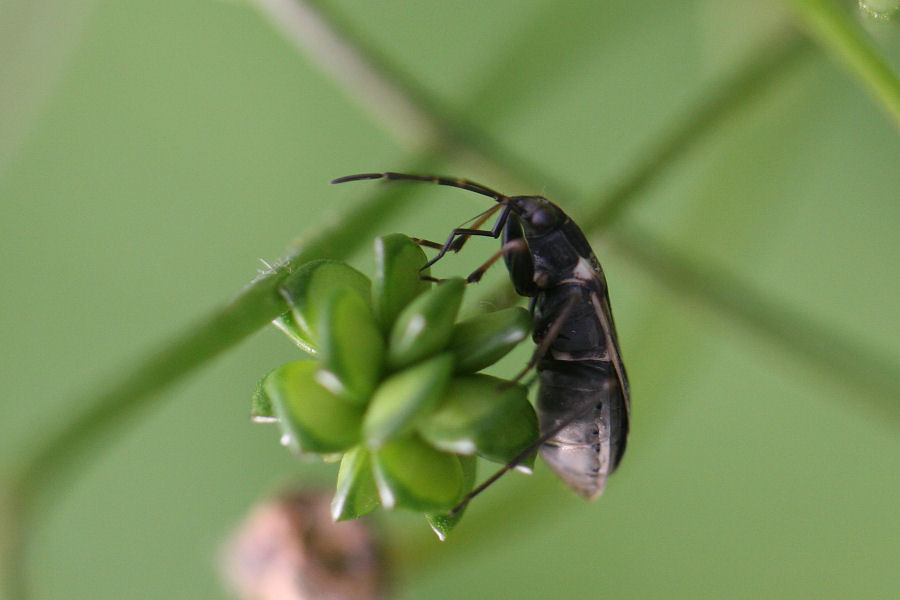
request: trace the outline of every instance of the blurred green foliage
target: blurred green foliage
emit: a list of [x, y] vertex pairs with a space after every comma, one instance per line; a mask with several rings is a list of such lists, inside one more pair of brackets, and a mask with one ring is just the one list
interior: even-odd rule
[[[33, 2], [14, 0], [0, 8], [0, 230], [3, 421], [0, 425], [0, 467], [12, 466], [82, 409], [72, 403], [233, 293], [300, 234], [318, 229], [374, 192], [364, 188], [330, 188], [328, 179], [353, 172], [408, 168], [417, 157], [280, 36], [249, 2]], [[626, 250], [604, 237], [593, 241], [608, 276], [621, 344], [633, 386], [633, 426], [628, 455], [601, 500], [590, 505], [573, 496], [539, 464], [533, 479], [511, 474], [477, 501], [446, 544], [398, 514], [381, 519], [399, 559], [397, 598], [514, 597], [522, 598], [669, 597], [885, 598], [900, 595], [897, 564], [899, 426], [838, 374], [822, 374], [793, 353], [665, 285]], [[567, 184], [568, 197], [514, 183], [482, 161], [443, 163], [440, 172], [473, 178], [509, 193], [545, 193], [575, 216], [590, 211], [587, 193], [605, 188], [730, 71], [790, 18], [777, 3], [499, 1], [487, 4], [340, 1], [327, 4], [408, 77], [510, 150]], [[639, 228], [701, 264], [711, 264], [894, 366], [898, 361], [900, 139], [890, 121], [855, 79], [814, 49], [753, 102], [727, 119], [638, 197], [615, 230]], [[168, 392], [117, 435], [96, 439], [93, 456], [40, 516], [28, 557], [29, 576], [39, 598], [213, 597], [221, 593], [214, 565], [218, 544], [251, 504], [268, 490], [295, 478], [328, 488], [336, 467], [293, 462], [278, 446], [271, 429], [249, 426], [246, 401], [260, 373], [295, 356], [296, 348], [270, 327]], [[377, 233], [401, 231], [433, 240], [486, 207], [479, 199], [440, 189], [419, 189], [414, 204]], [[461, 256], [442, 262], [436, 276], [465, 275], [496, 246], [474, 239]], [[863, 24], [895, 68], [900, 59], [896, 22]], [[528, 356], [526, 347], [496, 369], [511, 376]], [[504, 279], [502, 268], [494, 268], [482, 287]]]

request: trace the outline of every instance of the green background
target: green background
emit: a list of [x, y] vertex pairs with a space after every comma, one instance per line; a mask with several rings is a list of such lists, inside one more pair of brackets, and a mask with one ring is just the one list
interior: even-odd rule
[[[540, 465], [534, 477], [509, 476], [476, 502], [449, 541], [439, 544], [418, 516], [378, 512], [375, 518], [397, 554], [395, 598], [884, 598], [900, 596], [900, 445], [897, 388], [864, 386], [866, 356], [880, 357], [879, 372], [899, 380], [900, 137], [888, 118], [852, 77], [814, 48], [749, 105], [727, 118], [640, 194], [608, 236], [591, 236], [607, 276], [633, 395], [633, 426], [628, 453], [601, 500], [584, 504]], [[331, 222], [378, 189], [375, 183], [330, 187], [327, 180], [350, 172], [409, 169], [419, 154], [366, 112], [322, 69], [288, 43], [250, 2], [17, 0], [0, 7], [0, 390], [0, 464], [7, 472], [86, 406], [78, 404], [233, 294], [298, 236]], [[534, 190], [472, 158], [437, 164], [440, 172], [473, 178], [512, 194], [545, 192], [576, 216], [589, 210], [593, 191], [605, 189], [776, 29], [793, 21], [779, 3], [494, 1], [490, 3], [370, 2], [343, 0], [329, 4], [347, 25], [420, 87], [503, 145], [566, 184], [571, 197], [555, 197], [552, 181]], [[158, 397], [126, 427], [92, 442], [90, 460], [76, 465], [41, 505], [27, 561], [30, 584], [40, 598], [192, 598], [225, 596], [215, 570], [219, 545], [255, 501], [289, 481], [330, 486], [337, 469], [293, 460], [278, 444], [275, 429], [248, 423], [248, 402], [258, 376], [298, 355], [282, 335], [268, 327]], [[643, 231], [689, 259], [754, 288], [787, 315], [786, 338], [794, 313], [817, 324], [838, 367], [816, 368], [785, 346], [665, 284], [616, 239], [615, 231]], [[399, 231], [433, 239], [487, 206], [477, 196], [421, 186], [411, 206], [370, 235]], [[437, 274], [464, 274], [496, 247], [476, 239], [462, 256], [445, 260]], [[865, 24], [886, 55], [900, 61], [900, 30], [896, 24]], [[496, 371], [511, 376], [528, 356], [524, 347]], [[370, 271], [369, 243], [353, 264]], [[504, 280], [499, 266], [488, 281]]]

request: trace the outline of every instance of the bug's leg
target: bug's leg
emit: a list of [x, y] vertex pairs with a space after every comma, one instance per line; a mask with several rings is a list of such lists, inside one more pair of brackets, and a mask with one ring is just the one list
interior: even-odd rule
[[508, 386], [518, 382], [523, 377], [540, 362], [560, 333], [563, 325], [568, 318], [580, 299], [580, 294], [574, 292], [567, 299], [540, 342], [526, 366], [509, 382], [502, 385]]
[[519, 238], [507, 242], [481, 266], [470, 274], [466, 279], [466, 283], [474, 283], [480, 281], [487, 270], [500, 258], [511, 253], [522, 252], [527, 253], [528, 249], [527, 245], [523, 239]]
[[[484, 271], [504, 253], [502, 249], [498, 253], [479, 269], [480, 273], [475, 278], [475, 273], [469, 276], [467, 283], [479, 281]], [[419, 238], [411, 238], [413, 242], [421, 246], [439, 250], [443, 250], [446, 246], [439, 243]], [[456, 237], [456, 239], [449, 249], [452, 251], [457, 251], [457, 247], [461, 247], [463, 242], [469, 237], [465, 236]], [[444, 279], [440, 279], [429, 275], [420, 274], [420, 279], [438, 283], [445, 281]], [[428, 267], [427, 264], [423, 269]]]
[[[485, 222], [493, 216], [502, 205], [498, 204], [483, 212], [470, 220], [471, 224], [470, 229], [480, 229]], [[449, 249], [449, 250], [455, 252], [459, 252], [470, 236], [458, 236]], [[492, 227], [492, 231], [496, 228], [496, 224]]]
[[439, 260], [458, 243], [460, 247], [464, 242], [455, 241], [460, 237], [479, 236], [499, 238], [508, 218], [510, 213], [510, 209], [509, 205], [499, 204], [485, 214], [489, 215], [499, 209], [502, 209], [498, 218], [491, 230], [484, 230], [473, 228], [458, 228], [453, 230], [445, 243], [441, 248], [438, 254], [422, 267], [423, 270], [431, 266]]
[[527, 447], [485, 481], [466, 495], [448, 514], [452, 516], [459, 512], [475, 497], [485, 490], [507, 472], [515, 468], [531, 455], [539, 450], [541, 446], [575, 421], [585, 416], [596, 408], [592, 403], [580, 410], [574, 412], [569, 418], [565, 419], [549, 431], [540, 436], [536, 441]]
[[[513, 469], [529, 456], [538, 450], [543, 444], [556, 435], [576, 420], [586, 415], [595, 408], [593, 404], [589, 404], [571, 415], [558, 424], [549, 431], [541, 435], [536, 441], [521, 452], [508, 463], [467, 495], [449, 514], [453, 515], [460, 511], [466, 504], [496, 481], [507, 472]], [[577, 305], [581, 295], [573, 293], [567, 298], [526, 366], [512, 381], [504, 383], [501, 387], [512, 385], [526, 375], [542, 359], [558, 336], [563, 325]], [[530, 381], [528, 385], [534, 384], [536, 377]]]
[[[496, 205], [463, 224], [464, 225], [471, 222], [469, 229], [479, 229], [502, 205]], [[443, 250], [447, 244], [442, 244], [421, 238], [409, 238], [419, 245], [430, 248], [439, 250]], [[466, 235], [461, 235], [451, 242], [447, 251], [458, 252], [469, 237]]]
[[[409, 238], [415, 243], [421, 246], [440, 250], [444, 248], [443, 244], [420, 238]], [[436, 283], [440, 283], [446, 280], [423, 274], [420, 271], [419, 278], [421, 280], [428, 281]], [[426, 265], [423, 269], [428, 267]]]
[[[498, 238], [504, 226], [510, 209], [507, 196], [483, 185], [470, 180], [432, 175], [417, 175], [394, 172], [383, 172], [381, 173], [366, 173], [350, 175], [333, 179], [331, 183], [336, 184], [354, 181], [378, 179], [423, 182], [458, 188], [492, 198], [498, 204], [477, 217], [475, 225], [469, 229], [460, 228], [453, 231], [450, 237], [444, 245], [439, 247], [440, 252], [426, 267], [432, 264], [441, 258], [450, 250], [458, 252], [470, 236], [478, 235]], [[490, 233], [477, 229], [502, 206], [503, 210]]]
[[506, 222], [502, 232], [504, 242], [499, 251], [490, 257], [486, 262], [467, 277], [467, 283], [472, 283], [480, 281], [485, 273], [500, 257], [504, 258], [516, 291], [519, 295], [535, 297], [537, 290], [533, 280], [534, 271], [533, 260], [523, 233], [521, 223], [517, 215], [510, 213], [506, 218]]
[[420, 238], [409, 238], [418, 245], [430, 248], [439, 250], [443, 248], [443, 245], [439, 243], [427, 240]]
[[438, 254], [422, 267], [424, 269], [431, 266], [443, 257], [446, 253], [452, 249], [458, 237], [481, 236], [497, 238], [492, 231], [473, 229], [464, 229], [460, 228], [452, 231], [445, 244], [441, 246]]

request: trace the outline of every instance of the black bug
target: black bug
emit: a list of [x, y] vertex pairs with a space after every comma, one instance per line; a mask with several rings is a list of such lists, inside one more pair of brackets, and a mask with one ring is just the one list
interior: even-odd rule
[[[628, 379], [620, 354], [604, 273], [581, 229], [557, 206], [542, 196], [507, 196], [469, 180], [386, 172], [352, 175], [335, 179], [332, 183], [372, 179], [419, 181], [459, 188], [493, 198], [497, 204], [474, 219], [473, 227], [454, 229], [444, 244], [424, 241], [420, 243], [440, 250], [428, 265], [440, 260], [448, 251], [458, 251], [470, 236], [502, 237], [503, 247], [469, 277], [468, 282], [478, 281], [490, 265], [503, 256], [517, 294], [532, 298], [533, 338], [537, 345], [532, 359], [516, 380], [535, 367], [540, 379], [537, 408], [542, 436], [538, 442], [469, 494], [456, 510], [537, 449], [557, 475], [584, 498], [593, 499], [603, 492], [607, 477], [618, 467], [625, 449], [629, 426], [630, 404]], [[497, 218], [490, 231], [478, 228], [499, 211]]]

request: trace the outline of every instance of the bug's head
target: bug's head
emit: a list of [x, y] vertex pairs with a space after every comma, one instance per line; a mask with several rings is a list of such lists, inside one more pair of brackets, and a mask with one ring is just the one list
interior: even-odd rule
[[553, 203], [541, 196], [511, 196], [508, 201], [513, 211], [520, 219], [527, 236], [539, 236], [555, 230], [561, 225], [562, 213]]

